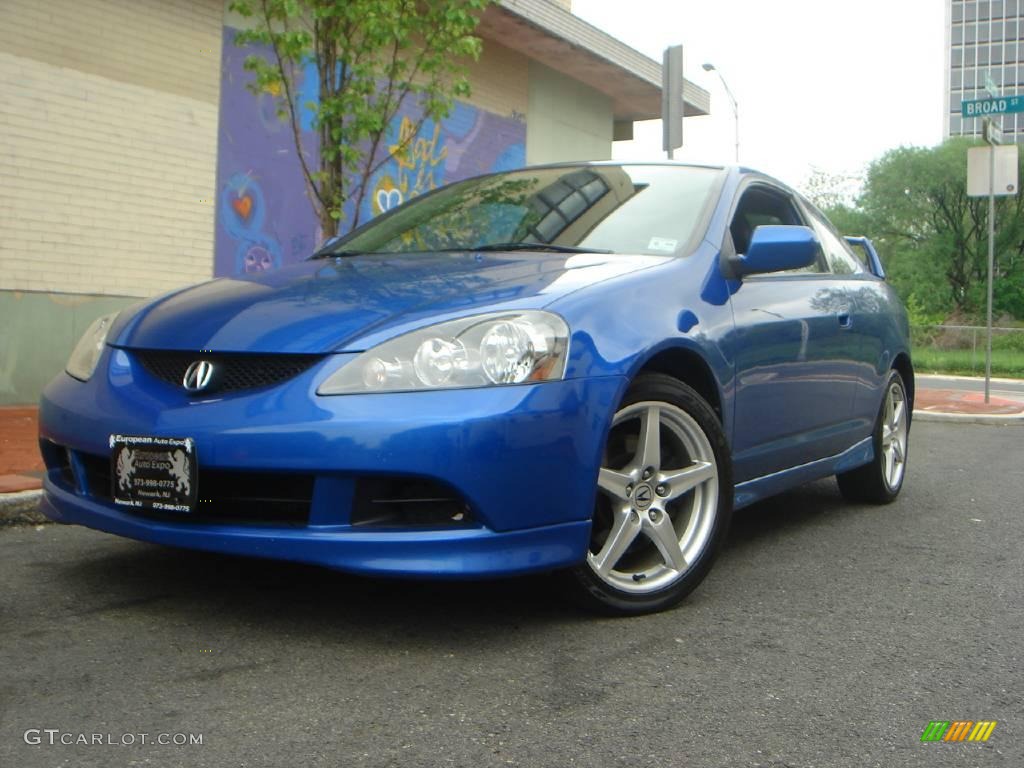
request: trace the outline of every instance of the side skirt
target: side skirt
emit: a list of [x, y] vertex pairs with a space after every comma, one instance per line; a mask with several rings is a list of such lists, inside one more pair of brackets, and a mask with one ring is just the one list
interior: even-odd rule
[[872, 437], [867, 437], [842, 453], [743, 482], [736, 486], [734, 493], [734, 509], [739, 509], [794, 487], [835, 474], [847, 471], [868, 463], [874, 458]]

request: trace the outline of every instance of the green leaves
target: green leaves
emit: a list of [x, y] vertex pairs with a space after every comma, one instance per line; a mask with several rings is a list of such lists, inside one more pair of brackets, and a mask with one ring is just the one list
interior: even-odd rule
[[[978, 317], [984, 311], [987, 271], [988, 198], [969, 198], [966, 193], [966, 150], [978, 143], [965, 139], [954, 139], [932, 148], [906, 147], [891, 150], [870, 165], [856, 206], [837, 205], [827, 210], [837, 227], [846, 234], [863, 234], [872, 238], [885, 264], [889, 280], [918, 317], [936, 318], [955, 313], [965, 318]], [[1019, 196], [996, 199], [996, 312], [1024, 316], [1024, 201]]]
[[[449, 115], [456, 98], [465, 98], [470, 92], [466, 66], [481, 54], [482, 42], [474, 34], [480, 14], [493, 0], [230, 0], [229, 9], [250, 20], [253, 26], [236, 34], [236, 45], [267, 45], [274, 51], [271, 60], [255, 54], [246, 58], [245, 68], [255, 76], [248, 88], [255, 94], [271, 94], [278, 102], [278, 112], [292, 123], [292, 130], [310, 198], [319, 216], [325, 237], [336, 233], [347, 200], [354, 200], [356, 214], [352, 226], [358, 224], [359, 209], [371, 177], [389, 158], [404, 153], [426, 119], [437, 121]], [[320, 155], [315, 168], [306, 162], [301, 141], [301, 107], [311, 112], [320, 143]], [[297, 80], [310, 60], [317, 64], [319, 101], [299, 106], [294, 100], [300, 89]], [[395, 145], [387, 145], [386, 134], [394, 119], [414, 107], [421, 116]]]

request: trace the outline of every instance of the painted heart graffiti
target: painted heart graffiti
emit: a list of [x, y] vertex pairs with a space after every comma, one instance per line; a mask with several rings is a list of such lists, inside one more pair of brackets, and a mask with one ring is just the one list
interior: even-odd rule
[[248, 194], [244, 194], [232, 199], [231, 204], [234, 210], [243, 220], [247, 221], [251, 215], [253, 204], [253, 198]]
[[379, 189], [376, 193], [376, 202], [381, 212], [386, 212], [399, 205], [403, 202], [403, 196], [401, 191], [395, 187], [390, 189]]

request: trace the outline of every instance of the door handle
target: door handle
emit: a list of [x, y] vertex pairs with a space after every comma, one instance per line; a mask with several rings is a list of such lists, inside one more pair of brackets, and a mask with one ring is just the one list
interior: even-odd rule
[[848, 329], [852, 327], [852, 316], [848, 313], [841, 313], [837, 315], [838, 324], [841, 327], [839, 328]]

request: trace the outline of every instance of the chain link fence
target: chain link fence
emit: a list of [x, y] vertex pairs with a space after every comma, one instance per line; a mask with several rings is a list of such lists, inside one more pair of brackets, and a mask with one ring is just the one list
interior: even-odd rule
[[[953, 325], [917, 325], [911, 327], [911, 334], [915, 369], [921, 372], [936, 372], [967, 375], [983, 375], [985, 367], [986, 331], [985, 326]], [[992, 372], [994, 376], [1024, 377], [1024, 328], [994, 327], [992, 341]]]

